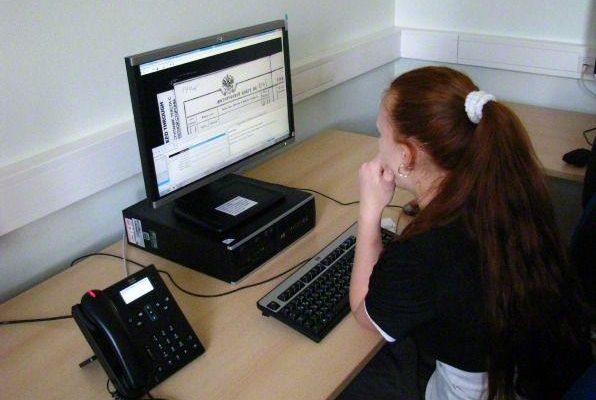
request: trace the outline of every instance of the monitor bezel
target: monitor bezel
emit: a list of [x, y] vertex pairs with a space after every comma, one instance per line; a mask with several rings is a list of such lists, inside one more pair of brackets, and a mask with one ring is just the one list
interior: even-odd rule
[[[146, 193], [147, 197], [155, 208], [162, 206], [231, 173], [240, 171], [256, 165], [282, 150], [291, 143], [295, 141], [295, 136], [291, 81], [290, 60], [287, 28], [284, 20], [276, 20], [257, 25], [206, 37], [126, 57], [125, 61], [137, 138]], [[152, 150], [146, 143], [139, 89], [137, 85], [140, 78], [140, 65], [195, 50], [275, 30], [282, 29], [282, 39], [283, 43], [287, 99], [289, 130], [288, 137], [243, 159], [212, 173], [170, 193], [160, 196], [158, 189]]]

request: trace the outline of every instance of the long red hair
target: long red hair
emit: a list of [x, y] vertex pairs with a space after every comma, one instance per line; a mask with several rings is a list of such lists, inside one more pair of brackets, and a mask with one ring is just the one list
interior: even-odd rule
[[[513, 399], [515, 391], [529, 398], [559, 398], [565, 389], [579, 374], [585, 363], [575, 363], [578, 354], [583, 354], [588, 335], [584, 310], [575, 276], [568, 263], [565, 250], [557, 228], [544, 174], [535, 154], [525, 128], [515, 114], [500, 102], [490, 101], [484, 105], [480, 122], [474, 125], [467, 116], [464, 105], [467, 94], [478, 89], [468, 77], [461, 73], [445, 67], [427, 67], [408, 72], [394, 80], [387, 92], [385, 104], [395, 129], [394, 139], [409, 146], [415, 154], [418, 145], [447, 173], [434, 199], [405, 230], [400, 240], [404, 240], [435, 227], [457, 221], [463, 223], [479, 250], [485, 300], [486, 321], [489, 334], [487, 367], [489, 380], [489, 399]], [[553, 370], [559, 365], [580, 365], [564, 372]]]

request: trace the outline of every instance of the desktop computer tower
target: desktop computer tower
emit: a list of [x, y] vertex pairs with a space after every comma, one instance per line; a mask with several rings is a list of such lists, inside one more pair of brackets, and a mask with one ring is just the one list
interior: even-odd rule
[[[230, 283], [236, 282], [294, 242], [315, 226], [316, 215], [314, 198], [312, 194], [286, 187], [262, 182], [258, 184], [283, 193], [283, 200], [275, 204], [263, 212], [225, 233], [217, 233], [178, 218], [174, 212], [174, 204], [170, 203], [154, 209], [150, 202], [146, 199], [123, 210], [123, 218], [129, 244], [182, 265]], [[250, 178], [239, 177], [243, 180], [256, 182]]]

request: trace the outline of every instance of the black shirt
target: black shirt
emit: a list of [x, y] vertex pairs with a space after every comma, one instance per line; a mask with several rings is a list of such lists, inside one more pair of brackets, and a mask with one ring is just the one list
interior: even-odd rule
[[411, 334], [425, 353], [433, 355], [440, 361], [462, 370], [472, 372], [486, 371], [487, 349], [486, 345], [487, 329], [484, 317], [483, 298], [479, 257], [476, 247], [464, 230], [455, 224], [430, 230], [409, 240], [391, 243], [381, 255], [370, 278], [368, 293], [365, 300], [366, 310], [371, 318], [383, 331], [398, 341]]

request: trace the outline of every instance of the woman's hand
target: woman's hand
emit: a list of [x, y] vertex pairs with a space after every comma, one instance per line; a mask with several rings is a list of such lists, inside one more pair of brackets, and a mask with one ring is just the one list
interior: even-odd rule
[[390, 202], [394, 195], [395, 187], [394, 175], [393, 171], [383, 165], [377, 157], [370, 161], [363, 163], [359, 171], [360, 205], [360, 213], [361, 217], [365, 217], [380, 218], [383, 210]]

